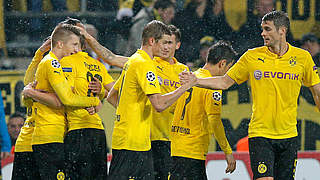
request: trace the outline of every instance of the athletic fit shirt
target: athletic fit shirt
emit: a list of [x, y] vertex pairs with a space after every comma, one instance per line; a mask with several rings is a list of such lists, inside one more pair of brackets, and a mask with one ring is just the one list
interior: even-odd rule
[[[178, 100], [174, 114], [174, 118], [171, 129], [171, 156], [176, 156], [190, 158], [194, 159], [205, 160], [208, 152], [208, 148], [213, 132], [223, 151], [227, 154], [231, 154], [232, 151], [226, 137], [223, 125], [221, 121], [222, 90], [212, 90], [195, 87], [193, 88], [184, 93]], [[194, 74], [199, 78], [203, 78], [212, 77], [208, 70], [200, 68]]]
[[316, 85], [320, 82], [316, 67], [310, 54], [306, 51], [292, 46], [288, 44], [289, 46], [288, 50], [283, 56], [279, 56], [269, 51], [266, 46], [248, 50], [239, 60], [227, 73], [238, 85], [245, 81], [249, 80], [251, 85], [251, 91], [253, 102], [252, 111], [253, 111], [249, 127], [249, 138], [256, 137], [264, 137], [274, 139], [283, 139], [297, 136], [297, 130], [296, 126], [297, 122], [297, 101], [302, 84], [308, 87]]
[[[19, 135], [16, 141], [15, 148], [15, 152], [32, 152], [32, 135], [34, 130], [35, 122], [34, 113], [32, 113], [32, 99], [31, 102], [29, 106], [27, 106], [27, 118], [23, 126], [20, 131]], [[37, 50], [31, 62], [26, 71], [24, 81], [24, 85], [26, 85], [34, 81], [34, 72], [36, 72], [37, 67], [43, 57], [44, 52], [43, 54], [40, 50]]]
[[[179, 82], [179, 73], [180, 73], [186, 69], [188, 70], [187, 66], [183, 64], [178, 62], [175, 58], [173, 58], [174, 62], [174, 64], [170, 64], [170, 63], [158, 57], [155, 57], [154, 60], [156, 66], [158, 77], [159, 82], [160, 84], [161, 94], [165, 94], [171, 92], [175, 90], [179, 87], [181, 86]], [[172, 122], [175, 105], [174, 103], [172, 106], [163, 111], [159, 113], [152, 106], [152, 114], [150, 117], [152, 118], [151, 133], [151, 139], [152, 141], [156, 140], [169, 141], [170, 138], [169, 138], [171, 126]]]
[[[37, 89], [51, 93], [56, 93], [63, 104], [68, 105], [84, 107], [91, 106], [95, 106], [99, 104], [99, 99], [93, 97], [89, 97], [79, 96], [72, 93], [71, 88], [66, 79], [63, 73], [62, 68], [56, 56], [51, 52], [48, 53], [40, 63], [36, 72], [36, 76], [35, 78], [38, 83], [35, 89]], [[38, 144], [55, 143], [63, 143], [63, 141], [67, 126], [66, 125], [65, 112], [63, 108], [58, 109], [52, 108], [38, 102], [33, 102], [33, 110], [35, 121], [35, 127], [32, 140], [32, 145]]]
[[112, 139], [112, 149], [123, 149], [135, 151], [147, 151], [151, 149], [151, 142], [150, 138], [151, 132], [151, 119], [147, 117], [151, 115], [151, 104], [147, 104], [148, 99], [147, 95], [152, 94], [161, 93], [157, 72], [153, 61], [145, 51], [139, 49], [135, 54], [131, 56], [126, 64], [125, 64], [121, 75], [113, 87], [118, 91], [118, 105], [116, 113], [117, 117], [116, 121], [114, 123], [114, 127]]
[[[73, 87], [73, 92], [78, 95], [85, 96], [98, 96], [88, 90], [89, 82], [94, 80], [93, 77], [95, 77], [100, 80], [102, 87], [114, 81], [108, 73], [104, 65], [100, 62], [94, 59], [84, 52], [78, 52], [78, 53], [62, 58], [61, 61], [62, 69], [67, 79], [69, 84]], [[85, 128], [90, 128], [103, 129], [102, 121], [98, 114], [90, 115], [86, 109], [79, 107], [66, 106], [66, 109], [68, 125], [68, 131]]]

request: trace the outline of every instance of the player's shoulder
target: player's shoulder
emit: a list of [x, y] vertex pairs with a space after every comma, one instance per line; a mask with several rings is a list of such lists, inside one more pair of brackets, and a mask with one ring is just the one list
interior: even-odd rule
[[52, 66], [54, 68], [60, 68], [61, 66], [59, 61], [56, 57], [52, 56], [50, 53], [48, 54], [43, 58], [39, 64], [39, 67], [44, 66], [50, 66], [48, 67]]
[[310, 55], [310, 53], [308, 51], [301, 48], [290, 45], [289, 44], [289, 48], [291, 48], [291, 51], [290, 52], [294, 54], [305, 55]]
[[266, 51], [267, 49], [267, 47], [266, 46], [262, 46], [260, 47], [252, 48], [247, 50], [246, 54], [253, 54], [262, 53]]

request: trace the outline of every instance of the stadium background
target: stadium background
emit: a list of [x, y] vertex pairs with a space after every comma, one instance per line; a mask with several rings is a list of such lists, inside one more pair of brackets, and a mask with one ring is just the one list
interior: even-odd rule
[[[28, 24], [19, 23], [17, 29], [9, 29], [4, 28], [5, 21], [14, 21], [18, 19], [26, 19], [32, 17], [40, 17], [44, 16], [64, 18], [68, 16], [78, 18], [98, 27], [104, 23], [103, 27], [107, 27], [115, 17], [117, 9], [113, 11], [100, 13], [95, 12], [91, 13], [81, 6], [86, 1], [78, 0], [67, 0], [68, 13], [58, 15], [51, 11], [52, 7], [49, 0], [43, 0], [43, 9], [46, 14], [36, 13], [27, 12], [26, 4], [28, 0], [12, 0], [13, 4], [13, 9], [18, 11], [4, 12], [2, 5], [0, 7], [0, 64], [3, 68], [8, 63], [15, 66], [14, 70], [0, 70], [0, 89], [3, 95], [6, 118], [16, 111], [26, 111], [21, 102], [21, 98], [20, 94], [23, 87], [23, 79], [26, 68], [32, 58], [35, 49], [40, 46], [40, 42], [21, 43], [14, 41], [10, 41], [11, 38], [6, 37], [5, 34], [24, 32], [23, 28]], [[250, 84], [245, 83], [239, 86], [234, 86], [229, 90], [224, 92], [223, 101], [223, 110], [222, 117], [228, 139], [233, 150], [238, 140], [247, 135], [248, 124], [250, 119], [252, 102], [249, 90]], [[276, 0], [276, 9], [286, 11], [291, 21], [291, 31], [295, 40], [300, 40], [303, 34], [313, 31], [319, 38], [320, 34], [320, 29], [314, 31], [315, 27], [319, 27], [320, 21], [320, 0]], [[298, 115], [299, 149], [301, 151], [320, 150], [320, 123], [319, 112], [317, 112], [311, 95], [308, 88], [303, 87], [299, 99]], [[247, 17], [255, 13], [253, 6], [253, 0], [224, 0], [224, 11], [228, 24], [236, 31], [247, 21]], [[110, 148], [113, 123], [115, 117], [114, 113], [115, 109], [105, 101], [103, 108], [99, 113], [103, 119], [107, 136], [108, 145]], [[98, 39], [102, 44], [112, 50], [114, 50], [114, 39], [113, 32], [107, 28], [103, 35], [107, 38], [109, 34], [111, 39]], [[26, 49], [32, 53], [27, 56], [15, 56], [19, 48]], [[120, 70], [115, 68], [108, 71], [116, 80], [119, 75]], [[220, 150], [220, 149], [214, 140], [208, 149], [212, 152]], [[0, 4], [3, 5], [4, 0], [0, 0]], [[100, 20], [94, 21], [97, 16]]]

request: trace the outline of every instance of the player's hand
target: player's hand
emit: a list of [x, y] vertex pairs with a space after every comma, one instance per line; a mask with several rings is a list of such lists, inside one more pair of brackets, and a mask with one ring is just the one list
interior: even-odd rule
[[42, 53], [44, 53], [50, 50], [51, 46], [51, 37], [48, 37], [43, 43], [40, 47], [41, 48], [39, 48]]
[[96, 113], [95, 110], [95, 108], [93, 107], [88, 107], [86, 108], [85, 108], [88, 112], [91, 116], [92, 115]]
[[95, 111], [96, 113], [100, 111], [102, 109], [102, 105], [101, 101], [99, 101], [99, 105], [95, 107]]
[[1, 159], [5, 159], [9, 157], [10, 156], [10, 152], [1, 152]]
[[186, 70], [185, 70], [179, 74], [179, 77], [181, 85], [183, 85], [189, 83], [191, 87], [195, 85], [196, 85], [197, 79], [195, 75], [193, 73]]
[[90, 82], [88, 87], [91, 91], [92, 89], [92, 93], [97, 93], [98, 95], [101, 91], [102, 87], [100, 82], [99, 79], [98, 79], [95, 77], [93, 77], [94, 80]]
[[25, 86], [22, 92], [22, 94], [26, 97], [30, 97], [30, 94], [33, 89], [33, 83], [29, 83], [29, 84]]
[[226, 157], [227, 165], [228, 165], [225, 171], [227, 173], [231, 173], [229, 174], [233, 173], [236, 168], [236, 162], [232, 154], [227, 154]]

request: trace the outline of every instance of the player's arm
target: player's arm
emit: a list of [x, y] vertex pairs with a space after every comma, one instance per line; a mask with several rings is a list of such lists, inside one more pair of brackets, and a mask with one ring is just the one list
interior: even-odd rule
[[114, 81], [110, 82], [111, 83], [106, 84], [103, 86], [101, 82], [95, 77], [92, 77], [95, 79], [89, 83], [89, 89], [91, 89], [93, 93], [94, 93], [98, 94], [100, 100], [102, 100], [107, 97], [108, 93], [111, 89], [115, 83]]
[[161, 112], [168, 108], [170, 106], [175, 102], [176, 102], [181, 95], [186, 91], [192, 87], [190, 82], [181, 86], [174, 91], [166, 94], [162, 95], [159, 93], [155, 94], [151, 94], [147, 95], [152, 105], [155, 109], [157, 112]]
[[118, 96], [118, 90], [113, 87], [112, 87], [107, 96], [107, 100], [113, 107], [117, 108]]
[[36, 52], [35, 55], [29, 65], [26, 71], [24, 79], [24, 84], [25, 86], [30, 83], [34, 81], [34, 76], [37, 69], [38, 65], [42, 59], [44, 54], [45, 53], [50, 50], [51, 40], [50, 38], [44, 42]]
[[207, 90], [206, 93], [205, 107], [204, 109], [208, 117], [209, 126], [209, 130], [210, 134], [213, 134], [214, 136], [221, 148], [224, 152], [226, 157], [227, 165], [228, 165], [225, 171], [227, 173], [231, 173], [235, 170], [236, 166], [236, 162], [232, 154], [232, 150], [230, 146], [226, 136], [224, 127], [221, 120], [222, 102], [222, 91], [215, 91]]
[[126, 57], [118, 55], [115, 54], [105, 47], [101, 45], [98, 41], [84, 30], [85, 29], [79, 28], [81, 32], [81, 34], [83, 34], [86, 40], [95, 53], [101, 58], [103, 59], [103, 61], [109, 64], [114, 66], [121, 67], [121, 69], [128, 60], [128, 57]]
[[312, 93], [316, 106], [320, 112], [320, 83], [319, 83], [315, 85], [310, 87], [309, 88]]
[[35, 101], [40, 102], [38, 103], [44, 104], [53, 108], [59, 109], [60, 108], [63, 106], [56, 94], [54, 93], [41, 92], [41, 91], [34, 89], [32, 84], [30, 83], [26, 86], [25, 86], [22, 92], [22, 93], [24, 96], [25, 97], [29, 97], [33, 99]]
[[223, 76], [212, 77], [206, 78], [197, 78], [192, 72], [184, 71], [183, 72], [179, 74], [181, 84], [182, 84], [190, 82], [193, 86], [210, 89], [219, 89], [223, 90], [227, 89], [235, 83], [236, 82], [232, 79], [226, 74]]

